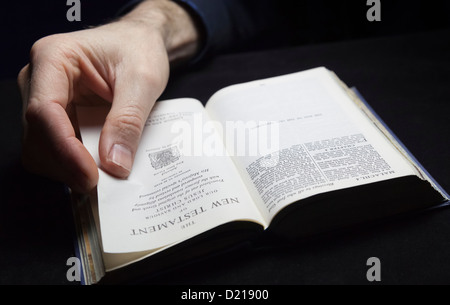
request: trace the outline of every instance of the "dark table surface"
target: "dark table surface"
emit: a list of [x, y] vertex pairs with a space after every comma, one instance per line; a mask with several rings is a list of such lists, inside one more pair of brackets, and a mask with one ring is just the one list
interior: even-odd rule
[[[188, 71], [175, 72], [162, 99], [180, 97], [193, 97], [205, 101], [216, 91], [227, 85], [323, 66], [335, 71], [348, 86], [356, 86], [369, 103], [445, 190], [450, 191], [450, 129], [449, 125], [450, 103], [450, 30], [398, 36], [248, 53], [222, 55]], [[287, 247], [274, 247], [231, 253], [150, 278], [148, 283], [205, 284], [366, 284], [367, 258], [378, 257], [381, 262], [382, 284], [450, 284], [450, 208], [436, 210], [402, 217], [311, 240]], [[73, 224], [64, 189], [61, 184], [28, 173], [22, 169], [20, 161], [21, 101], [14, 80], [0, 81], [0, 120], [2, 137], [0, 183], [1, 190], [0, 209], [0, 284], [69, 284], [66, 278], [68, 258], [74, 256], [72, 232]]]

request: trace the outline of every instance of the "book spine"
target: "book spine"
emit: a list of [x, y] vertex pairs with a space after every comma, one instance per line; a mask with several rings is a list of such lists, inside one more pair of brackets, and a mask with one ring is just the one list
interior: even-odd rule
[[381, 125], [385, 129], [384, 133], [388, 133], [391, 139], [397, 147], [401, 149], [401, 150], [420, 172], [426, 180], [428, 180], [436, 190], [440, 192], [446, 201], [434, 208], [439, 207], [450, 205], [450, 197], [448, 193], [442, 187], [429, 173], [395, 134], [381, 118], [367, 102], [359, 91], [355, 87], [349, 88], [364, 105], [371, 114], [377, 121], [376, 123]]

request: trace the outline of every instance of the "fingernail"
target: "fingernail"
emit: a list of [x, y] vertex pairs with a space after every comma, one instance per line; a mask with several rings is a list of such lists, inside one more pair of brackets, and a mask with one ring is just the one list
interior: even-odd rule
[[130, 150], [124, 146], [119, 144], [114, 144], [111, 149], [109, 155], [109, 160], [115, 164], [130, 172], [132, 167], [132, 154]]

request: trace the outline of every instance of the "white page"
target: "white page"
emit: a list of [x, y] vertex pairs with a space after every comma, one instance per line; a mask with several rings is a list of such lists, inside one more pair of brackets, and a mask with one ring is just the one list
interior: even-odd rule
[[[155, 249], [178, 242], [233, 220], [252, 220], [259, 223], [264, 222], [242, 182], [229, 156], [218, 154], [209, 157], [211, 146], [218, 151], [224, 150], [219, 141], [214, 142], [214, 134], [207, 125], [208, 118], [201, 103], [192, 99], [179, 99], [160, 102], [156, 104], [144, 129], [141, 141], [130, 176], [127, 180], [116, 179], [99, 169], [98, 197], [101, 234], [104, 252], [115, 253], [135, 252]], [[77, 109], [82, 141], [99, 165], [98, 144], [102, 124], [99, 118], [104, 118], [107, 110], [96, 108], [81, 107]], [[192, 136], [190, 140], [200, 142], [201, 146], [193, 145], [189, 150], [190, 143], [179, 141], [186, 140], [186, 134], [182, 134], [180, 127], [191, 128]], [[201, 128], [200, 132], [194, 128]]]
[[[250, 150], [244, 155], [238, 153], [236, 149], [229, 151], [248, 188], [266, 221], [270, 221], [285, 205], [319, 193], [410, 175], [416, 175], [416, 171], [394, 147], [388, 142], [386, 138], [366, 117], [348, 96], [329, 71], [323, 67], [312, 70], [228, 87], [216, 93], [208, 102], [206, 108], [212, 119], [218, 121], [218, 125], [226, 126], [229, 122], [238, 121], [247, 122], [256, 121], [252, 130], [257, 137], [257, 141], [252, 141], [249, 136], [245, 141], [258, 144], [257, 153], [252, 155]], [[271, 134], [271, 145], [262, 142], [266, 134]]]

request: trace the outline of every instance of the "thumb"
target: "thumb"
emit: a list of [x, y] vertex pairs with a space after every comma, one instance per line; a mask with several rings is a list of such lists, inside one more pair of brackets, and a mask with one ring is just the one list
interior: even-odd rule
[[136, 152], [144, 126], [151, 110], [156, 100], [162, 92], [165, 86], [165, 82], [162, 86], [160, 81], [155, 81], [153, 77], [145, 73], [122, 73], [115, 83], [113, 103], [102, 130], [99, 146], [99, 153], [102, 168], [111, 174], [119, 178], [127, 178], [131, 172]]

